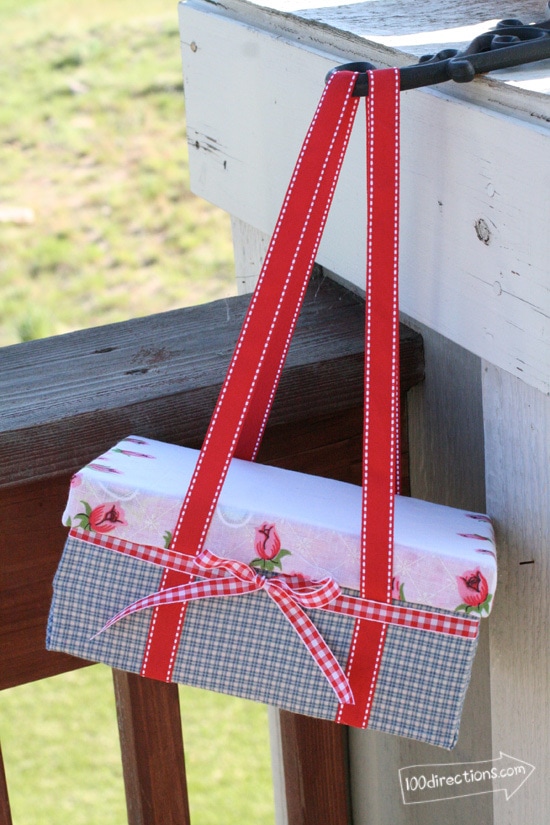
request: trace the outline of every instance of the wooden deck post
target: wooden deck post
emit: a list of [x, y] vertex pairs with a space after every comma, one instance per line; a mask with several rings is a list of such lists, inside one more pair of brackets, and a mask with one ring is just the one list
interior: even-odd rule
[[332, 722], [314, 719], [281, 710], [279, 715], [284, 768], [287, 816], [290, 825], [349, 825], [351, 818], [348, 771], [348, 758], [347, 729]]
[[113, 674], [129, 825], [189, 825], [190, 819], [185, 770], [183, 742], [178, 691], [177, 685], [161, 683], [114, 669]]
[[12, 825], [11, 811], [10, 807], [8, 790], [1, 748], [0, 746], [0, 825]]

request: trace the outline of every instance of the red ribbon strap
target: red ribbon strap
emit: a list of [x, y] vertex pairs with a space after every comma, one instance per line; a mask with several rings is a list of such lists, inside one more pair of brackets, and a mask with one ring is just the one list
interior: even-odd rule
[[[176, 526], [171, 551], [191, 557], [200, 555], [232, 456], [253, 459], [264, 428], [318, 248], [349, 139], [358, 100], [352, 96], [356, 73], [336, 72], [327, 84], [296, 164], [268, 252]], [[399, 350], [397, 294], [399, 186], [399, 70], [370, 71], [367, 104], [367, 244], [364, 456], [360, 598], [383, 606], [391, 603], [394, 497], [397, 484], [397, 425], [399, 410]], [[266, 589], [302, 637], [314, 638], [327, 669], [336, 683], [335, 691], [348, 696], [349, 684], [356, 704], [341, 699], [336, 721], [364, 728], [368, 723], [387, 627], [381, 612], [356, 621], [347, 667], [347, 681], [343, 682], [340, 667], [321, 639], [301, 620], [302, 613], [295, 589], [291, 595], [281, 584], [282, 578], [250, 580], [258, 574], [241, 572], [236, 578], [243, 584]], [[188, 598], [164, 598], [151, 604], [154, 608], [141, 674], [170, 682]], [[190, 575], [165, 568], [160, 591], [189, 594]]]
[[[399, 70], [389, 69], [369, 72], [369, 94], [366, 101], [367, 131], [367, 249], [364, 406], [364, 442], [362, 496], [361, 566], [360, 594], [363, 598], [391, 604], [393, 557], [394, 498], [397, 486], [399, 386], [398, 257], [399, 197]], [[356, 699], [354, 707], [341, 705], [335, 721], [358, 727], [367, 727], [385, 640], [386, 626], [358, 620], [356, 624], [348, 661], [347, 673]]]

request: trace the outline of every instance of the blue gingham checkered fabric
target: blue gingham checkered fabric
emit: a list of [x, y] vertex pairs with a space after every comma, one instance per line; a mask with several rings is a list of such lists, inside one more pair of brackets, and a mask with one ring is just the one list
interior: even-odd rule
[[[174, 669], [173, 681], [259, 701], [298, 713], [334, 720], [338, 706], [334, 693], [295, 632], [265, 591], [227, 599], [211, 599], [189, 604]], [[95, 639], [91, 639], [113, 615], [137, 599], [157, 591], [163, 571], [157, 566], [69, 537], [54, 582], [54, 594], [48, 627], [47, 647], [132, 672], [140, 671], [151, 615], [149, 609], [126, 618]], [[472, 640], [389, 625], [368, 727], [449, 748], [456, 743], [462, 707], [478, 640]], [[320, 611], [308, 612], [341, 665], [345, 668], [354, 625], [351, 617]]]
[[462, 708], [470, 679], [472, 666], [478, 639], [467, 639], [389, 625], [387, 633], [383, 656], [368, 727], [377, 730], [397, 734], [451, 749], [457, 742]]

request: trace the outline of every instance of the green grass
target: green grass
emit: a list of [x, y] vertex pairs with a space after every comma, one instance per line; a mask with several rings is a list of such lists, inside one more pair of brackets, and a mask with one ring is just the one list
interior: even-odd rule
[[[0, 693], [0, 726], [14, 825], [100, 825], [120, 825], [127, 821], [112, 683], [109, 668], [99, 665]], [[190, 688], [180, 688], [180, 696], [192, 825], [273, 825], [273, 804], [268, 746], [266, 709], [261, 705]]]
[[0, 72], [0, 207], [23, 207], [35, 213], [33, 223], [0, 222], [0, 346], [206, 301], [235, 293], [229, 217], [190, 193], [176, 2], [149, 1], [138, 5], [123, 0], [78, 4], [57, 0], [35, 0], [21, 7], [12, 0], [0, 0], [1, 51]]
[[[32, 210], [32, 223], [0, 222], [0, 346], [206, 301], [235, 292], [228, 216], [190, 194], [176, 2], [164, 0], [87, 0], [86, 4], [67, 0], [0, 0], [0, 89], [0, 217], [8, 206]], [[126, 818], [112, 684], [109, 670], [100, 665], [0, 693], [0, 729], [15, 825], [120, 825]], [[263, 706], [197, 690], [180, 690], [193, 825], [265, 825], [274, 822], [266, 714]]]

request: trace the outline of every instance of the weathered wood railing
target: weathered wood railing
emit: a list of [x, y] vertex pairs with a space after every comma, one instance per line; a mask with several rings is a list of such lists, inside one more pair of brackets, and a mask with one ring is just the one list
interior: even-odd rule
[[[249, 299], [245, 296], [11, 347], [0, 351], [0, 524], [0, 568], [3, 573], [0, 600], [0, 689], [8, 688], [84, 666], [87, 662], [44, 650], [44, 638], [53, 577], [67, 533], [60, 523], [71, 474], [124, 436], [134, 433], [188, 446], [200, 446]], [[360, 298], [318, 275], [310, 286], [259, 458], [263, 462], [355, 482], [360, 482], [362, 410], [363, 306]], [[130, 825], [164, 825], [189, 823], [183, 744], [177, 687], [114, 671], [114, 682]], [[345, 728], [281, 712], [281, 733], [289, 825], [346, 825], [350, 819], [347, 784]], [[401, 328], [401, 395], [423, 378], [421, 336]], [[0, 825], [11, 823], [7, 790], [0, 757]], [[402, 462], [406, 484], [407, 452], [404, 437]], [[406, 407], [403, 403], [403, 421], [406, 426]]]

